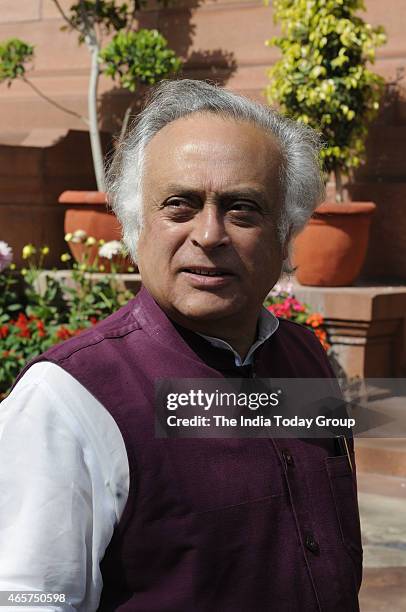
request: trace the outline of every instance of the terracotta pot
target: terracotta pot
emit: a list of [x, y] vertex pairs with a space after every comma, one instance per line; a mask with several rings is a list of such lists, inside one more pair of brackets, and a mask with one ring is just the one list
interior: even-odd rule
[[[106, 193], [95, 191], [66, 191], [61, 194], [58, 200], [61, 204], [73, 206], [65, 211], [64, 229], [65, 233], [72, 233], [76, 230], [81, 229], [85, 231], [88, 236], [92, 236], [98, 240], [103, 239], [107, 242], [113, 240], [121, 240], [121, 229], [118, 221], [114, 214], [106, 208]], [[75, 243], [69, 242], [69, 248], [76, 261], [81, 262], [86, 251], [89, 255], [89, 263], [93, 263], [98, 253], [98, 245], [90, 247], [80, 243]], [[135, 266], [128, 257], [123, 265], [121, 262], [121, 267]], [[108, 272], [110, 267], [108, 260], [103, 260], [103, 264]], [[113, 261], [122, 262], [121, 258], [117, 258]]]
[[304, 230], [297, 236], [294, 242], [293, 257], [294, 264], [297, 268], [296, 273], [296, 278], [302, 285], [321, 286], [342, 286], [351, 285], [359, 274], [365, 259], [368, 242], [369, 231], [372, 215], [377, 206], [371, 202], [348, 202], [344, 203], [325, 203], [318, 207]]

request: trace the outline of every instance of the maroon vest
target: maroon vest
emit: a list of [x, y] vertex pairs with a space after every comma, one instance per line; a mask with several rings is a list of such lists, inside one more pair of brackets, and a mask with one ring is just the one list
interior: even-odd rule
[[[127, 612], [244, 612], [259, 611], [297, 612], [301, 611], [350, 612], [357, 611], [362, 568], [362, 552], [355, 481], [346, 457], [334, 456], [332, 440], [263, 439], [155, 439], [154, 434], [154, 380], [158, 378], [213, 378], [227, 375], [229, 356], [194, 334], [179, 332], [146, 291], [142, 289], [135, 299], [93, 328], [70, 340], [52, 348], [29, 364], [43, 360], [54, 362], [70, 373], [102, 403], [115, 419], [126, 445], [130, 469], [130, 486], [128, 502], [101, 564], [104, 585], [99, 610]], [[278, 330], [255, 352], [255, 376], [267, 378], [312, 377], [317, 378], [334, 376], [323, 349], [313, 334], [299, 325], [281, 319]]]

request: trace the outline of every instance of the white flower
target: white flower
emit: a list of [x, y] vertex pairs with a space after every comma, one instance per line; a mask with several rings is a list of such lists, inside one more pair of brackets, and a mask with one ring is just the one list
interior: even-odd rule
[[0, 241], [0, 272], [6, 268], [10, 265], [13, 259], [13, 253], [12, 249], [6, 242], [2, 241]]
[[277, 296], [281, 294], [281, 293], [285, 293], [292, 297], [293, 293], [293, 283], [291, 282], [283, 282], [283, 281], [275, 284], [273, 288], [270, 292], [271, 297], [272, 296]]
[[73, 243], [84, 243], [87, 238], [87, 234], [84, 230], [80, 229], [78, 229], [74, 231], [70, 240]]
[[106, 258], [110, 260], [115, 256], [123, 253], [123, 245], [121, 241], [114, 240], [107, 242], [101, 246], [98, 251], [98, 255], [101, 257]]

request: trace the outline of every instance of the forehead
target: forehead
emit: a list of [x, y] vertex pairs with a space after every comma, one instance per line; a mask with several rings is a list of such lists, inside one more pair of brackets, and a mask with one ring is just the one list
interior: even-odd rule
[[146, 147], [144, 165], [144, 179], [150, 177], [161, 184], [174, 178], [197, 182], [231, 183], [240, 179], [246, 182], [266, 183], [272, 175], [277, 176], [282, 158], [280, 145], [276, 137], [250, 123], [207, 113], [205, 114], [194, 114], [177, 120], [167, 125], [154, 136]]

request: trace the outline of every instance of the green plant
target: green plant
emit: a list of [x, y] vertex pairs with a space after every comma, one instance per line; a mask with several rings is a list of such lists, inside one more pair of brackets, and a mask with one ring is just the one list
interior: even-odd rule
[[372, 27], [355, 14], [360, 9], [365, 10], [363, 0], [273, 0], [275, 22], [280, 22], [283, 36], [269, 39], [266, 44], [278, 46], [283, 56], [268, 72], [270, 81], [266, 91], [268, 103], [278, 103], [282, 111], [293, 118], [307, 124], [322, 132], [326, 145], [321, 154], [326, 172], [335, 174], [338, 201], [342, 201], [342, 174], [347, 174], [363, 162], [365, 155], [365, 141], [369, 124], [377, 114], [384, 85], [384, 79], [368, 69], [368, 63], [374, 63], [376, 48], [385, 43], [386, 37], [382, 27]]
[[177, 72], [182, 64], [172, 50], [168, 49], [166, 39], [156, 30], [141, 29], [136, 32], [132, 31], [128, 32], [119, 31], [111, 41], [100, 53], [100, 58], [103, 64], [103, 70], [105, 74], [117, 80], [122, 87], [135, 92], [138, 83], [152, 85], [169, 73]]
[[[88, 117], [84, 116], [60, 104], [42, 92], [26, 75], [27, 69], [34, 56], [34, 47], [23, 41], [15, 38], [6, 41], [0, 45], [0, 81], [6, 81], [9, 87], [15, 79], [20, 78], [45, 100], [60, 109], [80, 119], [88, 126], [97, 186], [100, 191], [105, 191], [105, 183], [103, 157], [99, 129], [98, 106], [98, 86], [100, 74], [103, 73], [118, 80], [121, 86], [134, 92], [141, 83], [151, 85], [159, 80], [173, 75], [180, 69], [181, 61], [168, 46], [165, 38], [155, 30], [137, 29], [137, 20], [140, 11], [148, 6], [148, 0], [131, 0], [124, 2], [117, 0], [81, 0], [71, 5], [66, 13], [58, 0], [52, 0], [59, 11], [65, 23], [62, 29], [76, 32], [79, 44], [85, 44], [91, 56], [88, 95]], [[120, 137], [122, 139], [126, 130], [132, 108], [130, 104], [124, 115]], [[104, 47], [104, 38], [113, 34], [113, 39]], [[158, 4], [167, 5], [168, 0], [158, 0]]]
[[6, 81], [8, 87], [10, 87], [14, 79], [24, 77], [26, 70], [26, 64], [32, 59], [34, 52], [34, 47], [16, 38], [12, 38], [0, 45], [0, 56], [1, 60], [0, 67], [0, 81]]
[[[23, 285], [19, 295], [15, 288], [19, 279], [5, 249], [6, 242], [0, 243], [0, 288], [4, 290], [0, 292], [0, 398], [6, 394], [20, 370], [27, 362], [53, 345], [74, 336], [103, 319], [123, 305], [133, 296], [120, 282], [117, 275], [120, 270], [120, 260], [124, 260], [125, 253], [120, 243], [120, 248], [114, 243], [105, 243], [100, 246], [100, 259], [89, 265], [86, 251], [81, 262], [74, 263], [67, 278], [47, 274], [42, 267], [50, 249], [46, 246], [39, 249], [30, 244], [24, 247], [22, 255], [26, 262], [26, 267], [21, 270]], [[107, 274], [99, 274], [103, 267], [103, 260], [109, 260], [111, 272]], [[92, 237], [86, 237], [82, 231], [82, 239], [90, 246], [94, 244]], [[68, 263], [72, 257], [66, 252], [61, 259]], [[76, 239], [74, 234], [67, 239]], [[6, 254], [8, 258], [6, 267], [5, 260]]]

